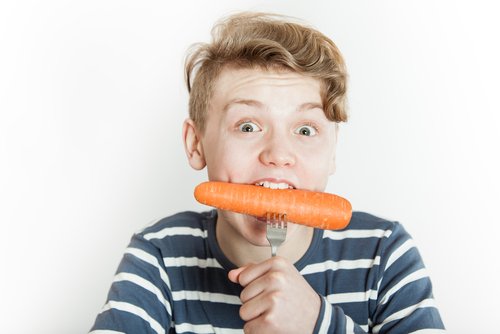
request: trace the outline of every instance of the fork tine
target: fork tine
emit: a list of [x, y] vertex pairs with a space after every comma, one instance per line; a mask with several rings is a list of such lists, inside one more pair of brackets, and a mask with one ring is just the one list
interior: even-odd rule
[[280, 214], [267, 212], [266, 216], [267, 222], [266, 231], [266, 235], [271, 247], [271, 252], [273, 257], [276, 255], [277, 249], [285, 240], [286, 238], [287, 227], [286, 214]]

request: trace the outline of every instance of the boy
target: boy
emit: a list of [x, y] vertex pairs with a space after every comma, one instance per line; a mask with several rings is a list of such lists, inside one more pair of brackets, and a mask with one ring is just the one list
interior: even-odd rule
[[[202, 213], [184, 212], [164, 219], [134, 235], [119, 267], [106, 304], [95, 322], [93, 333], [360, 333], [438, 333], [444, 328], [433, 300], [431, 284], [417, 250], [401, 225], [363, 213], [355, 212], [347, 229], [340, 231], [326, 231], [289, 223], [285, 242], [279, 247], [278, 256], [271, 258], [265, 223], [255, 217], [220, 210]], [[207, 168], [209, 180], [249, 184], [275, 188], [295, 188], [323, 191], [331, 174], [335, 171], [335, 149], [339, 122], [345, 121], [346, 70], [340, 53], [332, 41], [316, 30], [272, 15], [244, 13], [223, 20], [213, 29], [213, 42], [198, 46], [186, 61], [187, 82], [190, 93], [190, 118], [184, 122], [183, 136], [189, 164], [196, 170]]]

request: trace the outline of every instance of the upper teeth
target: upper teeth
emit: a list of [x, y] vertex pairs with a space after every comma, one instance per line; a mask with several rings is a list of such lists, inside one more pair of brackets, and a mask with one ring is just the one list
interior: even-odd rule
[[264, 181], [256, 183], [256, 185], [266, 187], [264, 188], [279, 189], [286, 189], [293, 188], [293, 187], [286, 183], [275, 183], [267, 181]]

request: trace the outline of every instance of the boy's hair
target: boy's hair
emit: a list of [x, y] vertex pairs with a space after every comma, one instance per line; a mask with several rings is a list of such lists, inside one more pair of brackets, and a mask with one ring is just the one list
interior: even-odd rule
[[189, 107], [189, 114], [198, 129], [203, 133], [205, 126], [206, 116], [213, 93], [215, 83], [222, 69], [228, 66], [235, 68], [259, 68], [278, 71], [290, 71], [319, 79], [322, 84], [323, 109], [327, 118], [332, 121], [337, 122], [347, 121], [346, 102], [347, 74], [344, 61], [340, 52], [333, 41], [317, 30], [306, 25], [293, 22], [290, 18], [274, 14], [256, 13], [240, 13], [221, 20], [212, 29], [212, 43], [200, 43], [193, 46], [186, 59], [185, 72], [187, 87], [190, 94]]

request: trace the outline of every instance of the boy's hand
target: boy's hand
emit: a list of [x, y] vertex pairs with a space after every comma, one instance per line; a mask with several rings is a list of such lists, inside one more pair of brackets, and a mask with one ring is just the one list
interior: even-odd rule
[[256, 333], [312, 333], [317, 320], [321, 304], [320, 297], [300, 274], [293, 265], [283, 258], [279, 257], [275, 257], [258, 264], [252, 264], [230, 271], [228, 275], [230, 280], [243, 286], [240, 297], [243, 304], [240, 309], [240, 316], [245, 321], [244, 332], [249, 334]]

